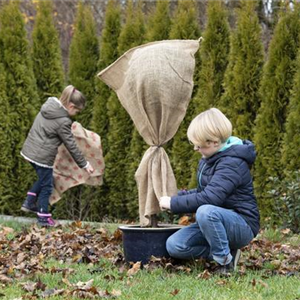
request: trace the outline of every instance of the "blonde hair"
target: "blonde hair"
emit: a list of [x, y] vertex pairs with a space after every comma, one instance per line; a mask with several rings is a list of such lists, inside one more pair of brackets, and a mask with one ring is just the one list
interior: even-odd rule
[[62, 104], [66, 107], [68, 106], [70, 102], [74, 104], [77, 108], [82, 109], [84, 108], [86, 103], [86, 99], [85, 96], [72, 85], [68, 85], [63, 91], [61, 95], [59, 100], [60, 100]]
[[208, 141], [219, 142], [224, 143], [232, 134], [232, 124], [228, 119], [219, 109], [215, 108], [210, 109], [205, 111], [201, 113], [193, 119], [189, 126], [187, 133], [188, 139], [195, 145], [204, 146]]

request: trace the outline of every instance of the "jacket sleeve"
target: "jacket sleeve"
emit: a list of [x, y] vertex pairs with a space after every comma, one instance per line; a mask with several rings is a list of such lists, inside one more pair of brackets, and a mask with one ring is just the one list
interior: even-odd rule
[[202, 205], [209, 204], [222, 207], [225, 200], [241, 183], [242, 179], [240, 172], [240, 166], [243, 162], [241, 160], [235, 161], [229, 161], [225, 159], [220, 161], [216, 167], [215, 172], [210, 181], [203, 191], [195, 193], [176, 196], [171, 197], [171, 211], [175, 213], [191, 213], [196, 211], [198, 207]]
[[82, 153], [77, 146], [76, 142], [71, 130], [72, 121], [68, 119], [68, 122], [64, 122], [60, 127], [58, 131], [58, 134], [61, 140], [70, 153], [73, 158], [79, 167], [82, 168], [86, 167], [88, 163], [87, 162], [84, 157]]
[[190, 194], [198, 192], [197, 191], [196, 187], [195, 189], [187, 190], [179, 190], [177, 195], [180, 196]]

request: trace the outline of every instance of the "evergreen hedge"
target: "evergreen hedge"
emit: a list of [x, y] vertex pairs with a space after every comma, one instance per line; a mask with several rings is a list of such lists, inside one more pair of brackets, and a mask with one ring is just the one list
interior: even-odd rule
[[[229, 55], [227, 12], [220, 1], [209, 1], [207, 9], [207, 24], [197, 60], [194, 91], [186, 116], [174, 138], [166, 147], [180, 188], [195, 184], [195, 177], [190, 179], [191, 161], [198, 162], [198, 158], [193, 157], [193, 147], [188, 144], [186, 131], [191, 119], [201, 111], [215, 105], [227, 114], [233, 123], [235, 134], [243, 138], [254, 139], [258, 155], [254, 170], [255, 188], [262, 216], [275, 216], [273, 200], [268, 192], [274, 189], [274, 178], [281, 181], [285, 175], [299, 169], [298, 149], [300, 129], [297, 122], [300, 111], [298, 103], [300, 80], [299, 36], [300, 32], [299, 5], [294, 5], [294, 11], [281, 4], [278, 19], [267, 54], [268, 59], [264, 66], [261, 33], [254, 1], [243, 1], [237, 12], [237, 23], [232, 32]], [[99, 43], [91, 10], [83, 4], [79, 4], [70, 53], [69, 82], [85, 93], [88, 99], [88, 107], [78, 119], [86, 127], [90, 126], [101, 136], [106, 165], [105, 184], [98, 188], [76, 188], [65, 194], [67, 201], [62, 200], [54, 211], [61, 216], [99, 220], [106, 216], [113, 218], [136, 218], [138, 211], [138, 199], [134, 174], [144, 152], [147, 147], [133, 125], [131, 120], [114, 93], [96, 77], [97, 72], [110, 64], [126, 51], [147, 41], [167, 39], [198, 39], [200, 35], [196, 11], [196, 0], [179, 0], [174, 15], [170, 17], [168, 1], [157, 0], [155, 11], [149, 14], [147, 27], [142, 10], [142, 2], [127, 1], [125, 22], [121, 28], [121, 10], [118, 0], [109, 0], [100, 44], [101, 52], [99, 58]], [[63, 87], [64, 80], [62, 71], [58, 37], [52, 18], [52, 7], [49, 1], [39, 2], [32, 38], [32, 60], [23, 18], [17, 1], [10, 1], [1, 6], [0, 19], [0, 117], [1, 121], [0, 212], [10, 214], [18, 213], [27, 190], [33, 182], [35, 174], [31, 167], [19, 154], [24, 141], [42, 102], [50, 95], [58, 95]], [[196, 167], [192, 165], [193, 175]]]
[[[115, 93], [113, 93], [108, 100], [108, 114], [109, 120], [108, 145], [109, 151], [105, 157], [106, 169], [105, 174], [106, 182], [108, 186], [107, 201], [107, 205], [109, 214], [118, 218], [128, 218], [127, 204], [132, 201], [136, 201], [135, 197], [128, 199], [128, 187], [126, 179], [129, 171], [129, 165], [132, 161], [129, 157], [129, 152], [133, 129], [134, 129], [132, 120], [126, 111], [121, 105]], [[145, 36], [145, 32], [144, 17], [142, 11], [142, 2], [140, 1], [134, 6], [133, 1], [128, 1], [126, 11], [126, 21], [122, 28], [118, 41], [118, 52], [119, 56], [133, 47], [142, 44]], [[132, 157], [134, 161], [138, 158]]]
[[1, 55], [0, 58], [0, 121], [0, 137], [1, 135], [0, 144], [0, 202], [0, 213], [10, 212], [9, 206], [11, 197], [11, 184], [10, 184], [12, 177], [11, 175], [14, 163], [13, 159], [12, 154], [11, 146], [12, 142], [11, 140], [12, 134], [10, 126], [10, 114], [9, 103], [7, 95], [6, 76], [3, 65], [1, 62]]
[[[75, 119], [86, 128], [90, 129], [92, 110], [93, 112], [93, 100], [95, 96], [95, 77], [97, 73], [97, 62], [99, 58], [99, 45], [98, 38], [96, 34], [96, 27], [91, 10], [89, 5], [79, 2], [74, 27], [74, 34], [72, 38], [69, 57], [69, 82], [86, 96], [86, 106]], [[53, 213], [55, 217], [79, 219], [84, 220], [92, 215], [92, 209], [97, 201], [95, 187], [80, 185], [69, 190], [65, 193], [62, 198], [55, 206]]]
[[[186, 188], [189, 186], [190, 178], [190, 170], [191, 160], [193, 156], [193, 148], [189, 143], [187, 139], [187, 129], [195, 113], [194, 103], [192, 97], [187, 110], [186, 115], [173, 139], [170, 154], [170, 159], [174, 172], [177, 183], [178, 189]], [[170, 32], [170, 39], [199, 39], [200, 35], [200, 31], [197, 19], [197, 5], [195, 1], [191, 0], [179, 0], [176, 12], [172, 20], [172, 24]], [[194, 77], [194, 81], [197, 82], [197, 77]], [[196, 90], [196, 87], [194, 87], [194, 94]], [[197, 73], [197, 67], [194, 72]], [[170, 146], [169, 142], [166, 147]]]
[[225, 74], [224, 84], [225, 92], [223, 96], [219, 107], [227, 116], [231, 121], [233, 125], [233, 134], [245, 139], [253, 140], [256, 114], [260, 105], [260, 99], [259, 90], [261, 79], [262, 69], [264, 61], [264, 57], [261, 33], [261, 29], [256, 11], [256, 2], [244, 0], [240, 9], [237, 10], [237, 24], [236, 29], [232, 32], [231, 41], [229, 64]]
[[167, 40], [170, 34], [171, 22], [169, 7], [169, 1], [161, 0], [156, 1], [156, 6], [154, 12], [150, 15], [149, 20], [147, 26], [146, 40], [150, 42], [153, 41]]
[[[218, 107], [222, 95], [224, 90], [222, 84], [225, 71], [228, 63], [230, 28], [229, 28], [227, 12], [222, 1], [212, 1], [208, 3], [207, 10], [207, 19], [208, 19], [205, 30], [203, 34], [203, 40], [201, 43], [199, 52], [200, 54], [200, 65], [196, 71], [197, 73], [198, 84], [197, 92], [193, 100], [193, 104], [195, 108], [193, 118], [200, 113], [212, 107]], [[201, 156], [198, 152], [194, 151], [192, 157], [190, 167], [191, 177], [188, 186], [190, 188], [194, 188], [197, 184], [197, 167]]]
[[38, 3], [37, 14], [32, 35], [32, 51], [33, 69], [37, 84], [40, 101], [39, 102], [41, 106], [49, 96], [54, 96], [59, 97], [64, 87], [64, 72], [62, 64], [61, 50], [57, 31], [54, 24], [53, 17], [53, 9], [51, 1], [41, 1]]
[[268, 60], [264, 67], [260, 90], [262, 102], [257, 116], [254, 139], [258, 155], [255, 164], [255, 190], [261, 210], [262, 217], [277, 217], [272, 214], [274, 210], [274, 203], [273, 198], [269, 196], [268, 192], [274, 188], [269, 177], [276, 177], [281, 178], [284, 171], [281, 162], [281, 150], [285, 123], [287, 115], [287, 108], [291, 94], [293, 79], [295, 72], [295, 63], [297, 52], [299, 48], [300, 18], [299, 6], [295, 5], [294, 11], [288, 10], [282, 14], [275, 28], [273, 36], [269, 47]]
[[89, 5], [79, 2], [74, 28], [74, 34], [71, 42], [69, 58], [69, 76], [68, 80], [72, 85], [86, 96], [87, 101], [85, 109], [75, 118], [86, 128], [90, 128], [90, 125], [93, 108], [93, 100], [95, 97], [95, 77], [97, 73], [97, 64], [99, 57], [99, 44], [96, 32], [96, 25]]
[[19, 2], [14, 1], [10, 1], [2, 7], [0, 14], [0, 55], [6, 77], [7, 97], [10, 109], [10, 114], [8, 119], [11, 137], [10, 144], [11, 157], [13, 157], [12, 163], [9, 167], [9, 172], [8, 177], [10, 181], [9, 189], [7, 190], [5, 195], [0, 195], [2, 207], [0, 209], [4, 213], [10, 214], [19, 213], [21, 205], [26, 196], [27, 191], [34, 179], [34, 172], [30, 165], [20, 154], [23, 143], [31, 126], [38, 107], [36, 82], [34, 77], [32, 63], [27, 35], [25, 28], [24, 20], [19, 8]]
[[[97, 66], [99, 72], [115, 61], [118, 57], [118, 40], [121, 30], [121, 8], [118, 0], [109, 0], [106, 8], [104, 28], [103, 27], [100, 43], [100, 57]], [[101, 138], [102, 149], [104, 157], [109, 152], [108, 143], [109, 120], [107, 104], [111, 94], [113, 93], [107, 85], [97, 77], [95, 85], [96, 93], [94, 100], [92, 126], [92, 130], [99, 134]], [[96, 198], [93, 204], [92, 212], [95, 218], [102, 218], [108, 215], [107, 202], [109, 201], [107, 197], [108, 193], [109, 187], [106, 181], [106, 170], [105, 172], [103, 186], [96, 188]]]
[[294, 78], [293, 87], [287, 113], [287, 118], [285, 126], [285, 132], [282, 147], [282, 157], [281, 161], [283, 169], [285, 174], [290, 171], [298, 171], [300, 168], [300, 158], [299, 154], [300, 144], [300, 104], [299, 100], [300, 96], [300, 50], [298, 50], [296, 65], [296, 73]]
[[[106, 9], [104, 25], [101, 36], [100, 45], [100, 56], [97, 65], [97, 70], [101, 71], [115, 61], [118, 57], [118, 40], [121, 30], [121, 9], [118, 0], [109, 0]], [[102, 81], [97, 76], [95, 87], [96, 89], [94, 101], [92, 125], [92, 129], [100, 135], [102, 144], [103, 153], [106, 154], [108, 151], [107, 137], [109, 126], [109, 120], [107, 114], [107, 103], [111, 93], [112, 93], [111, 89]]]

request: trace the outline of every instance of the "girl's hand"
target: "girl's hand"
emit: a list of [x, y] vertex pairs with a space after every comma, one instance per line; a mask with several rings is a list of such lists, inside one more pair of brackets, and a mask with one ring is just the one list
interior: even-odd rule
[[159, 203], [161, 210], [163, 210], [170, 209], [171, 197], [167, 196], [162, 196], [164, 197], [160, 197], [159, 202]]
[[94, 169], [91, 165], [90, 163], [87, 168], [84, 169], [90, 174], [92, 174], [94, 171]]

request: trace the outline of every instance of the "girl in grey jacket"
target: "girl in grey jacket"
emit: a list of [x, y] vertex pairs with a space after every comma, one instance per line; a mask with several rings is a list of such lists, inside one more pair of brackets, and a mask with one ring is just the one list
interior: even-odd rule
[[71, 130], [72, 121], [70, 117], [74, 116], [84, 108], [86, 100], [83, 94], [70, 85], [64, 89], [60, 98], [50, 97], [43, 105], [40, 111], [36, 117], [23, 146], [20, 154], [28, 161], [29, 161], [37, 173], [38, 179], [27, 193], [27, 197], [20, 210], [27, 212], [32, 212], [37, 213], [38, 219], [38, 224], [44, 226], [54, 226], [55, 224], [48, 209], [49, 203], [49, 199], [53, 190], [53, 165], [58, 151], [58, 147], [63, 143], [66, 147], [79, 167], [85, 169], [89, 174], [94, 171], [92, 166], [85, 159], [83, 155], [78, 148]]

